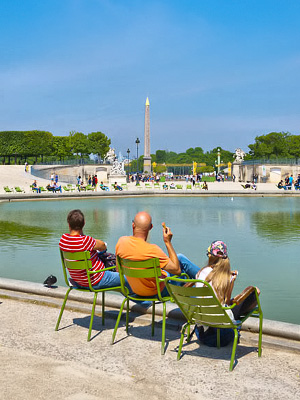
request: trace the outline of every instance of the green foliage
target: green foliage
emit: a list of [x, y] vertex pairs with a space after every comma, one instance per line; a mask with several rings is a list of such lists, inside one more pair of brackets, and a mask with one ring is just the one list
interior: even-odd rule
[[[131, 173], [135, 173], [137, 170], [137, 160], [132, 160], [130, 164], [130, 169]], [[144, 155], [140, 156], [138, 161], [138, 166], [139, 172], [142, 172], [143, 171], [143, 167], [144, 159], [143, 161], [143, 156]]]
[[57, 137], [53, 137], [53, 141], [52, 150], [53, 148], [52, 154], [62, 160], [70, 157], [70, 155], [72, 147], [70, 137], [62, 136], [55, 136]]
[[215, 168], [214, 170], [214, 167], [210, 166], [200, 166], [202, 167], [197, 167], [196, 171], [197, 173], [201, 173], [208, 172], [206, 173], [214, 172]]
[[[174, 152], [169, 152], [162, 150], [156, 150], [156, 163], [177, 164], [190, 164], [194, 161], [198, 163], [203, 163], [212, 167], [214, 166], [217, 159], [217, 152], [218, 154], [217, 148], [205, 153], [201, 147], [197, 147], [193, 148], [189, 148], [184, 152], [178, 154]], [[221, 159], [224, 163], [233, 162], [233, 153], [229, 151], [220, 148], [221, 152]]]
[[100, 157], [99, 158], [103, 159], [107, 153], [108, 152], [111, 141], [106, 135], [101, 132], [93, 132], [88, 134], [89, 150], [92, 153], [96, 154]]
[[154, 172], [157, 173], [162, 173], [167, 171], [167, 169], [166, 165], [158, 164], [154, 167]]
[[254, 158], [264, 158], [268, 159], [273, 158], [288, 157], [290, 156], [289, 147], [289, 134], [281, 132], [281, 133], [276, 132], [272, 132], [266, 135], [258, 136], [255, 139], [255, 143], [248, 146], [250, 150], [249, 154]]
[[167, 159], [167, 152], [164, 150], [157, 150], [156, 153], [156, 163], [161, 164], [166, 163]]
[[87, 137], [83, 133], [79, 132], [71, 132], [69, 136], [71, 141], [71, 145], [72, 151], [73, 152], [77, 154], [77, 157], [80, 153], [81, 158], [82, 158], [84, 154], [90, 154], [89, 147], [89, 143]]
[[18, 156], [26, 158], [30, 156], [34, 156], [36, 160], [38, 156], [42, 156], [44, 155], [51, 154], [52, 150], [53, 135], [49, 132], [41, 131], [4, 131], [0, 133], [0, 155], [5, 157], [6, 155], [10, 161], [10, 157], [15, 157], [15, 163]]

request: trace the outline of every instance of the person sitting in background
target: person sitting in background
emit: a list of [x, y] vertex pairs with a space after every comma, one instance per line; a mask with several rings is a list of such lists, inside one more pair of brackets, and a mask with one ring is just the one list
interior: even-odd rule
[[300, 190], [300, 175], [299, 173], [296, 181], [295, 179], [295, 185], [294, 183], [295, 190]]
[[254, 181], [253, 181], [251, 185], [251, 188], [255, 190], [257, 190], [257, 187]]
[[109, 188], [103, 184], [102, 180], [99, 186], [101, 189], [102, 190], [109, 191]]
[[167, 186], [166, 182], [164, 182], [162, 187], [163, 187], [164, 190], [167, 190], [168, 188], [168, 184]]
[[277, 185], [278, 188], [280, 189], [284, 188], [284, 183], [282, 179]]
[[59, 192], [62, 193], [62, 189], [60, 184], [59, 186], [58, 184], [55, 180], [53, 186], [55, 192], [61, 191]]
[[52, 181], [51, 183], [46, 186], [46, 187], [48, 191], [52, 191], [54, 193], [59, 191], [62, 192], [61, 186], [58, 186], [55, 181]]
[[208, 190], [208, 186], [206, 181], [205, 180], [202, 186], [203, 191], [204, 190]]
[[117, 190], [121, 191], [124, 189], [122, 187], [117, 184], [117, 183], [116, 181], [113, 185], [114, 189]]
[[32, 190], [33, 190], [37, 192], [37, 193], [41, 193], [41, 189], [42, 188], [38, 187], [37, 182], [35, 179], [32, 185], [31, 184]]

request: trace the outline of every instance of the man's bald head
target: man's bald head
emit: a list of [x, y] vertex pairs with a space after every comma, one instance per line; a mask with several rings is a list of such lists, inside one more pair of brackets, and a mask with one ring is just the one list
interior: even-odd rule
[[133, 223], [133, 230], [134, 234], [143, 234], [148, 235], [148, 233], [152, 228], [152, 219], [150, 215], [146, 212], [142, 211], [144, 212], [139, 212], [135, 217]]

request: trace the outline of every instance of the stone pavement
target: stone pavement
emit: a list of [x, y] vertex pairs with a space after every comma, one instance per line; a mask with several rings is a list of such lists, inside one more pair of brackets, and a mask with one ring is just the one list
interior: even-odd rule
[[100, 316], [95, 317], [92, 341], [86, 342], [90, 315], [74, 311], [66, 310], [63, 316], [59, 332], [54, 331], [59, 309], [30, 302], [13, 300], [5, 297], [0, 299], [1, 326], [0, 343], [0, 399], [9, 400], [45, 399], [50, 400], [139, 399], [216, 399], [296, 399], [300, 398], [300, 354], [296, 352], [263, 347], [262, 357], [258, 359], [256, 344], [257, 334], [251, 334], [253, 340], [248, 341], [246, 332], [242, 334], [242, 339], [237, 351], [237, 364], [233, 372], [229, 372], [229, 365], [231, 346], [220, 349], [199, 346], [194, 337], [191, 343], [185, 346], [182, 359], [176, 361], [179, 331], [168, 329], [166, 333], [167, 347], [165, 356], [160, 355], [161, 328], [157, 327], [154, 338], [151, 337], [150, 320], [131, 320], [130, 324], [129, 337], [125, 333], [124, 322], [120, 325], [114, 346], [110, 344], [117, 311], [112, 312], [114, 318], [107, 318], [106, 325], [102, 328]]

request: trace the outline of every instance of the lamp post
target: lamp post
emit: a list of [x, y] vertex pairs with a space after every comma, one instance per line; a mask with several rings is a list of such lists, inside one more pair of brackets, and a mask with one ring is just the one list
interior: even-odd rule
[[220, 171], [220, 151], [221, 151], [219, 147], [217, 150], [218, 151], [217, 156], [218, 154], [218, 166], [217, 164], [218, 171], [218, 175]]
[[138, 146], [140, 142], [139, 138], [137, 138], [135, 142], [137, 146], [137, 172], [136, 183], [138, 186], [139, 182], [139, 174], [138, 170], [139, 172], [138, 157]]
[[130, 150], [128, 147], [127, 151], [128, 159], [128, 181], [129, 179], [129, 171], [130, 173], [129, 168], [129, 160]]

